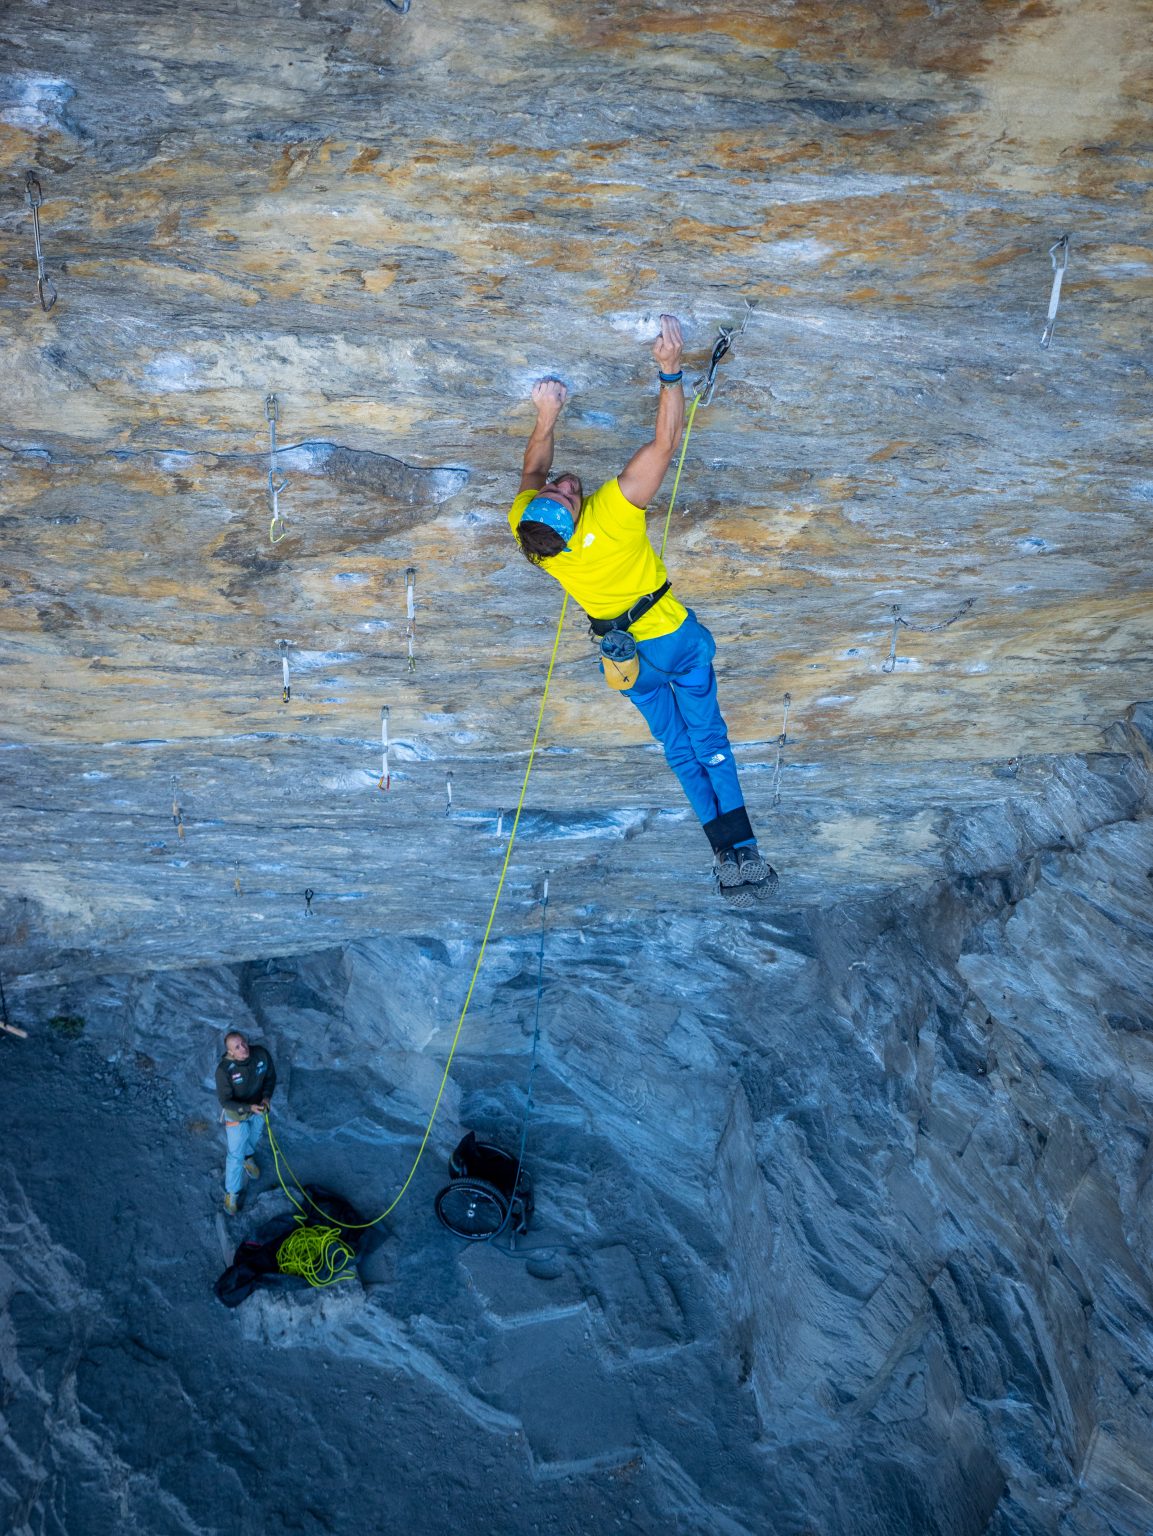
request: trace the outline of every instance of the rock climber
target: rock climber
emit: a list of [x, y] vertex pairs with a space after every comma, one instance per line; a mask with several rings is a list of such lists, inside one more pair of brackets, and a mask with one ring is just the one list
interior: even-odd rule
[[774, 891], [778, 875], [757, 848], [717, 696], [714, 637], [672, 593], [667, 573], [646, 532], [644, 508], [655, 498], [681, 438], [685, 418], [681, 325], [675, 317], [664, 314], [653, 352], [658, 368], [659, 396], [654, 437], [634, 454], [622, 472], [585, 498], [580, 477], [571, 471], [552, 474], [555, 426], [568, 395], [564, 383], [547, 377], [531, 391], [538, 417], [525, 451], [520, 487], [509, 514], [510, 525], [527, 559], [553, 576], [587, 613], [593, 635], [601, 638], [601, 668], [609, 685], [623, 692], [641, 712], [701, 822], [714, 853], [714, 873], [720, 893], [732, 905], [748, 908]]
[[216, 1068], [215, 1081], [227, 1143], [224, 1210], [229, 1216], [237, 1213], [246, 1177], [259, 1178], [260, 1169], [253, 1156], [264, 1129], [265, 1119], [276, 1084], [276, 1071], [270, 1051], [262, 1042], [251, 1043], [241, 1031], [227, 1033], [224, 1042], [225, 1051]]

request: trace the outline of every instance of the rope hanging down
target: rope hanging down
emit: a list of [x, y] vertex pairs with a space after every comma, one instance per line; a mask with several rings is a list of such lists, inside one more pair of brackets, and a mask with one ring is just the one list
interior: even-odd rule
[[[541, 901], [541, 923], [538, 956], [538, 967], [531, 1057], [525, 1092], [525, 1105], [517, 1163], [507, 1210], [500, 1226], [481, 1241], [491, 1243], [506, 1230], [513, 1216], [523, 1168], [529, 1123], [533, 1107], [533, 1086], [539, 1051], [541, 1010], [542, 1006], [549, 877], [546, 872]], [[511, 1240], [515, 1243], [515, 1231]]]
[[[368, 1222], [349, 1225], [348, 1230], [371, 1228], [389, 1216], [408, 1190], [423, 1156], [438, 1112], [484, 958], [507, 874], [534, 762], [569, 599], [566, 594], [561, 608], [527, 764], [502, 867], [480, 948], [451, 1044], [433, 1106], [418, 1149], [407, 1176], [393, 1200], [379, 1215]], [[267, 1128], [278, 1181], [282, 1189], [299, 1212], [305, 1209], [288, 1188], [281, 1173], [281, 1163], [303, 1198], [323, 1215], [327, 1215], [309, 1196], [288, 1163], [276, 1138], [269, 1114]]]

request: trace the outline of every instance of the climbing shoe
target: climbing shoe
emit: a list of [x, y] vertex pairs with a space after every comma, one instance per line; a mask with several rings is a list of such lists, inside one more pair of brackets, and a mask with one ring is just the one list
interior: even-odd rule
[[718, 852], [714, 860], [714, 873], [718, 888], [727, 905], [741, 909], [751, 908], [756, 903], [752, 888], [740, 883], [740, 868], [736, 849], [726, 849]]
[[777, 888], [779, 881], [777, 873], [760, 852], [755, 843], [735, 848], [739, 867], [741, 887], [751, 887], [756, 899], [765, 899], [772, 895]]
[[226, 1215], [233, 1216], [237, 1214], [239, 1209], [239, 1204], [238, 1195], [226, 1191], [224, 1199], [224, 1210]]
[[260, 1177], [260, 1169], [259, 1165], [253, 1158], [249, 1157], [244, 1160], [244, 1169], [249, 1178], [256, 1179]]
[[762, 857], [755, 843], [734, 849], [721, 850], [715, 857], [714, 870], [720, 892], [731, 906], [748, 909], [757, 900], [765, 900], [773, 894], [779, 884], [775, 869]]
[[719, 885], [722, 889], [739, 885], [741, 881], [739, 860], [735, 849], [729, 848], [717, 852], [714, 859], [714, 875]]

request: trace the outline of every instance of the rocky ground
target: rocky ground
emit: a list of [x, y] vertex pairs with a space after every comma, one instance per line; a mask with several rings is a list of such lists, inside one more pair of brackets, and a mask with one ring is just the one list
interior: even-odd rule
[[[387, 938], [250, 965], [89, 981], [28, 996], [22, 1009], [35, 1037], [7, 1043], [2, 1103], [14, 1160], [4, 1188], [4, 1527], [16, 1533], [217, 1533], [242, 1525], [317, 1532], [402, 1522], [419, 1531], [712, 1532], [1141, 1535], [1153, 1522], [1148, 1446], [1153, 1305], [1149, 888], [1148, 711], [1114, 734], [1121, 751], [1034, 765], [1044, 789], [1027, 808], [995, 806], [952, 822], [953, 872], [933, 884], [740, 924], [677, 918], [654, 939], [601, 925], [550, 931], [529, 1162], [539, 1197], [533, 1232], [514, 1253], [461, 1244], [438, 1227], [430, 1204], [462, 1127], [517, 1144], [535, 1001], [536, 945], [501, 939], [491, 952], [426, 1162], [363, 1261], [363, 1290], [254, 1297], [232, 1314], [216, 1303], [221, 1152], [208, 1081], [222, 1028], [236, 1024], [269, 1041], [284, 1070], [275, 1121], [295, 1169], [375, 1212], [401, 1184], [419, 1139], [473, 955], [454, 943]], [[233, 1239], [284, 1203], [266, 1171], [231, 1230]]]

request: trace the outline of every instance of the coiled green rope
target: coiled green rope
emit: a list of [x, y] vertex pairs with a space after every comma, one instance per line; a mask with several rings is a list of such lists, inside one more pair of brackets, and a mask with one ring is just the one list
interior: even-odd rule
[[277, 1252], [277, 1264], [282, 1273], [300, 1275], [314, 1288], [323, 1288], [355, 1277], [355, 1252], [341, 1236], [339, 1228], [305, 1224], [303, 1217], [298, 1217], [299, 1226], [282, 1243]]

